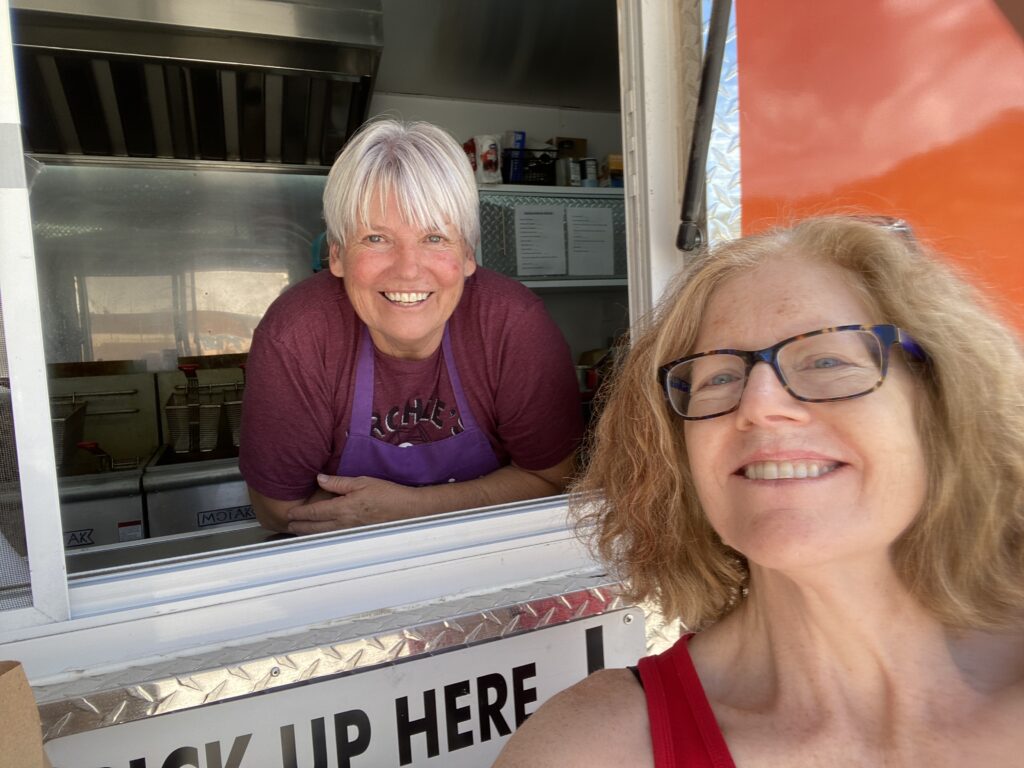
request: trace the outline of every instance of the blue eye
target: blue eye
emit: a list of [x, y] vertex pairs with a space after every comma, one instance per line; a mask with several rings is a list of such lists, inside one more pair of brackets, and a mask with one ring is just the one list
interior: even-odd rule
[[822, 358], [819, 358], [813, 361], [812, 367], [816, 369], [831, 369], [840, 367], [846, 364], [843, 360], [833, 357], [826, 357]]
[[738, 380], [738, 377], [732, 374], [722, 373], [713, 377], [707, 382], [706, 386], [720, 386], [732, 383]]
[[742, 377], [732, 372], [720, 372], [691, 385], [693, 393], [705, 391], [711, 388], [728, 386], [734, 384], [742, 379]]

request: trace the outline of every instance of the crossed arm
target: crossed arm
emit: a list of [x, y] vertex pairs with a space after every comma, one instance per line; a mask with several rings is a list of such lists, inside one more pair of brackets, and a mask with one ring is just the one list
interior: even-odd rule
[[461, 509], [469, 509], [527, 499], [556, 495], [565, 489], [573, 469], [574, 458], [572, 453], [555, 466], [542, 470], [527, 470], [510, 464], [476, 480], [419, 487], [410, 487], [371, 477], [318, 476], [319, 488], [306, 499], [280, 500], [270, 498], [249, 487], [249, 493], [256, 516], [262, 526], [271, 530], [296, 534], [308, 534], [429, 515]]

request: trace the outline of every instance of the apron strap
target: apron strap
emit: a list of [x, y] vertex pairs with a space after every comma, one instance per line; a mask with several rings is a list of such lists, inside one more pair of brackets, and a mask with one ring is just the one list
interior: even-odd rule
[[374, 388], [374, 346], [367, 327], [364, 323], [359, 343], [358, 359], [351, 417], [349, 427], [349, 435], [355, 434], [359, 424], [366, 425], [368, 435], [370, 429]]

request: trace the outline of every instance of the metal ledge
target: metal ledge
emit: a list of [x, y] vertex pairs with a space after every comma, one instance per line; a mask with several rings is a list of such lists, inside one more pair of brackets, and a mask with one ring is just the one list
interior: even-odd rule
[[614, 582], [602, 573], [539, 581], [520, 587], [449, 601], [444, 601], [346, 618], [291, 635], [199, 654], [66, 683], [34, 688], [46, 740], [320, 680], [434, 655], [598, 615], [624, 607]]

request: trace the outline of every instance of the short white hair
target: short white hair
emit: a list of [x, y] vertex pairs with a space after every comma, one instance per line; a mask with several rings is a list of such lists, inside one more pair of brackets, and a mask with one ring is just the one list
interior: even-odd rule
[[479, 240], [479, 198], [473, 172], [464, 149], [443, 129], [426, 122], [403, 122], [391, 119], [380, 119], [367, 122], [352, 136], [331, 168], [323, 195], [324, 215], [329, 239], [344, 246], [347, 238], [358, 226], [368, 224], [375, 195], [383, 206], [389, 195], [393, 194], [404, 219], [422, 228], [446, 230], [454, 226], [470, 248], [475, 248]]

